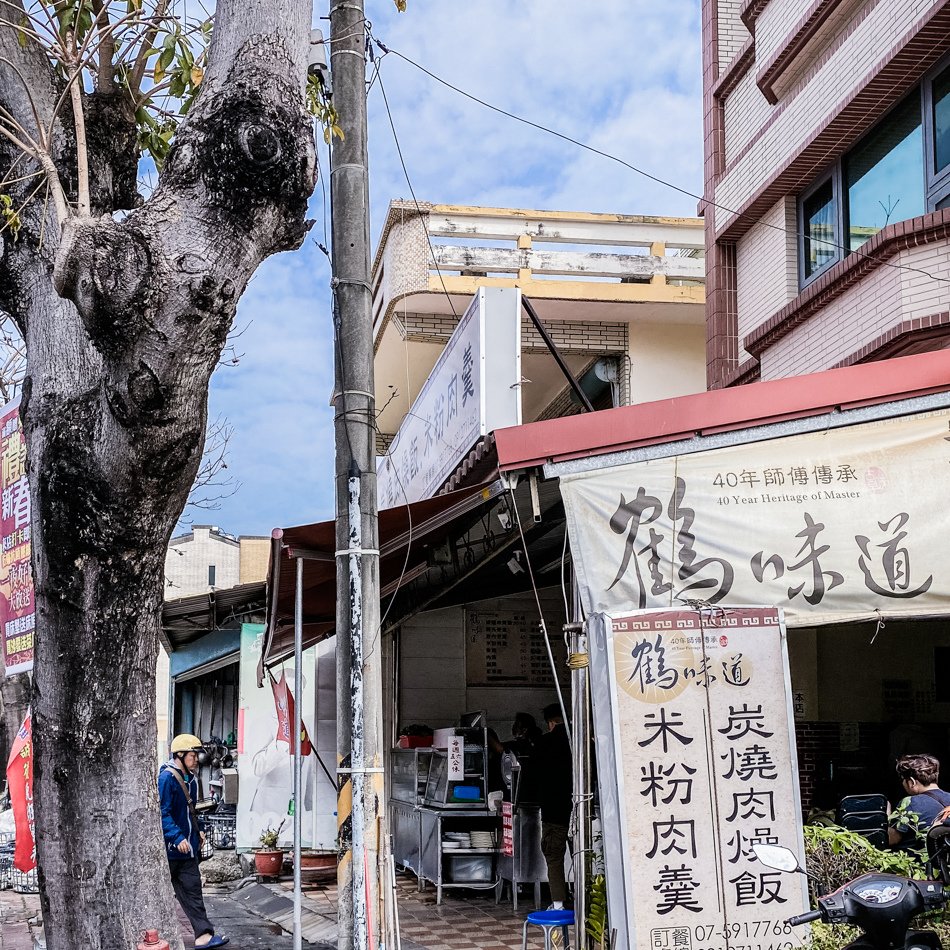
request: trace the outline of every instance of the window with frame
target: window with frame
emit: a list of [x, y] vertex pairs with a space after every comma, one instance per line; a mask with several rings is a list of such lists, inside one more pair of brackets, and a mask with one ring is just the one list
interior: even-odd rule
[[803, 288], [848, 254], [860, 249], [872, 236], [888, 225], [950, 206], [950, 56], [814, 184], [798, 198], [800, 283]]

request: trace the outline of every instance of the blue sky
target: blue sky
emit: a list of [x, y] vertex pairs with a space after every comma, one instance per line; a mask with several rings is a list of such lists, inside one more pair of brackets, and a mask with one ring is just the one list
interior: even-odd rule
[[[604, 0], [594, 7], [554, 0], [409, 0], [408, 13], [398, 15], [391, 0], [366, 0], [367, 14], [377, 38], [450, 82], [486, 100], [621, 157], [697, 194], [702, 188], [702, 134], [699, 0]], [[233, 428], [227, 471], [241, 486], [214, 511], [187, 509], [184, 517], [196, 523], [212, 523], [233, 534], [269, 534], [272, 528], [333, 517], [332, 351], [328, 262], [314, 242], [323, 242], [323, 191], [319, 183], [310, 210], [317, 223], [303, 249], [264, 262], [242, 298], [236, 322], [239, 365], [219, 368], [212, 380], [208, 414], [226, 417]], [[381, 73], [414, 192], [420, 201], [566, 210], [695, 215], [696, 201], [647, 180], [614, 163], [484, 109], [440, 85], [392, 54], [381, 62]], [[410, 197], [378, 85], [369, 94], [369, 124], [372, 231], [375, 242], [390, 199]], [[326, 150], [321, 155], [321, 173], [326, 169]]]

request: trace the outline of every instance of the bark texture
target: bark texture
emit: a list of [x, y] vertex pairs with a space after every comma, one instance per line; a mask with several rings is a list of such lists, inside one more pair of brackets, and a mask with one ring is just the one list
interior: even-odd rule
[[[305, 207], [315, 181], [312, 127], [302, 103], [312, 5], [298, 0], [219, 0], [208, 73], [186, 123], [181, 127], [153, 195], [143, 204], [135, 195], [132, 115], [107, 95], [86, 97], [94, 217], [70, 217], [61, 228], [35, 204], [16, 243], [6, 240], [0, 262], [0, 306], [18, 319], [27, 341], [28, 365], [21, 401], [33, 503], [33, 560], [37, 615], [34, 720], [38, 846], [43, 904], [49, 949], [134, 947], [146, 925], [160, 928], [173, 947], [180, 947], [159, 823], [153, 753], [156, 741], [154, 676], [163, 590], [163, 554], [200, 462], [205, 431], [208, 384], [247, 282], [266, 255], [299, 246], [306, 232]], [[56, 83], [30, 48], [22, 50], [0, 26], [0, 51], [52, 89]], [[0, 105], [33, 122], [13, 93], [15, 82], [0, 62]], [[61, 180], [71, 190], [68, 120], [64, 119]], [[11, 150], [0, 145], [0, 163], [11, 160]], [[131, 209], [121, 220], [110, 212]]]

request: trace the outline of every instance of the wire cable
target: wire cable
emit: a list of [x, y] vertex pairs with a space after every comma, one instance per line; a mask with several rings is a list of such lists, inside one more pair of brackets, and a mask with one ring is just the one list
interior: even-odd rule
[[433, 264], [438, 274], [443, 291], [452, 311], [454, 317], [458, 320], [458, 315], [453, 301], [447, 290], [442, 270], [437, 260], [426, 220], [415, 194], [408, 172], [390, 108], [382, 76], [382, 70], [377, 68], [376, 75], [391, 128], [397, 152], [407, 184], [425, 233]]
[[844, 252], [843, 258], [852, 254], [882, 266], [918, 274], [938, 282], [950, 283], [950, 278], [940, 277], [921, 268], [891, 262], [830, 240], [808, 236], [803, 232], [765, 221], [761, 218], [753, 218], [750, 212], [741, 212], [698, 194], [635, 165], [618, 156], [493, 104], [455, 85], [399, 51], [385, 45], [374, 35], [370, 34], [372, 39], [384, 53], [394, 55], [452, 91], [492, 111], [614, 162], [647, 179], [737, 218], [751, 221], [753, 227], [757, 225]]
[[536, 605], [538, 612], [541, 631], [543, 635], [558, 701], [567, 732], [570, 747], [573, 755], [573, 742], [570, 726], [570, 719], [567, 714], [563, 695], [554, 658], [543, 610], [526, 541], [513, 487], [509, 481], [508, 487], [511, 503], [514, 513], [524, 554], [527, 573], [534, 595]]

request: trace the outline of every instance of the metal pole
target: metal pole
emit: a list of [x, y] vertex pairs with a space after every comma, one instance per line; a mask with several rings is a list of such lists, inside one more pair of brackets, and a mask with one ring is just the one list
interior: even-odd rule
[[570, 639], [573, 749], [573, 769], [574, 833], [573, 850], [575, 926], [574, 947], [582, 947], [585, 933], [586, 911], [586, 883], [590, 846], [589, 823], [590, 819], [588, 774], [589, 770], [589, 737], [587, 638], [580, 624], [568, 624]]
[[364, 708], [362, 597], [362, 544], [360, 496], [360, 472], [354, 459], [351, 464], [350, 476], [348, 480], [349, 501], [347, 514], [350, 527], [350, 542], [348, 552], [348, 589], [354, 593], [350, 600], [351, 672], [351, 695], [354, 714], [354, 727], [352, 733], [352, 830], [354, 914], [353, 921], [354, 948], [367, 948], [367, 915], [370, 909], [359, 901], [367, 892], [367, 875], [365, 837], [365, 747], [363, 730], [357, 727], [357, 711]]
[[335, 393], [337, 603], [336, 607], [339, 861], [338, 868], [338, 950], [375, 950], [379, 947], [381, 882], [385, 869], [380, 860], [380, 842], [385, 839], [385, 800], [382, 776], [382, 652], [380, 644], [379, 567], [375, 463], [376, 434], [373, 367], [371, 262], [369, 232], [365, 43], [366, 27], [363, 0], [330, 0], [330, 59], [334, 102], [344, 137], [332, 139], [330, 175], [335, 348]]
[[304, 559], [296, 558], [296, 569], [294, 633], [294, 720], [292, 725], [294, 738], [293, 787], [293, 932], [294, 950], [302, 950], [301, 874], [302, 784], [302, 704], [303, 700], [302, 651], [302, 600]]
[[557, 346], [544, 326], [528, 298], [522, 295], [521, 299], [523, 307], [546, 346], [586, 412], [594, 412], [593, 407], [588, 397], [581, 387], [564, 360]]

